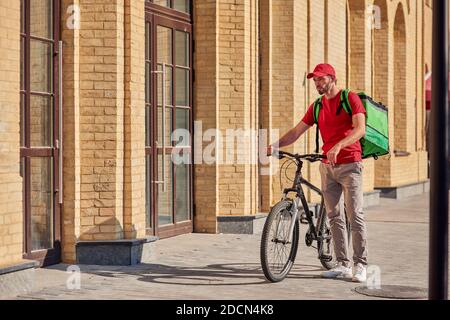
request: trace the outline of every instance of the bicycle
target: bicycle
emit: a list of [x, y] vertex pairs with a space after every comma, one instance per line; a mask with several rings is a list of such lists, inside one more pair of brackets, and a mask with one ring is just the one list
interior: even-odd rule
[[[312, 247], [315, 240], [317, 243], [318, 257], [321, 263], [327, 270], [332, 269], [336, 265], [330, 228], [326, 213], [322, 191], [308, 181], [304, 179], [302, 175], [303, 161], [316, 162], [327, 157], [317, 154], [307, 154], [303, 155], [293, 154], [279, 150], [277, 155], [279, 159], [288, 158], [296, 164], [297, 168], [292, 188], [284, 188], [282, 200], [272, 207], [264, 226], [261, 240], [260, 253], [261, 264], [265, 277], [272, 282], [278, 282], [283, 280], [289, 273], [294, 263], [297, 253], [299, 237], [300, 237], [299, 223], [308, 225], [309, 227], [305, 235], [305, 242], [308, 247]], [[309, 208], [305, 195], [302, 186], [303, 184], [321, 196], [321, 201], [319, 207], [318, 214], [314, 214]], [[350, 225], [345, 213], [348, 236], [350, 242]], [[289, 197], [289, 193], [295, 193], [295, 198]], [[275, 256], [273, 260], [270, 256], [273, 252]], [[300, 214], [301, 206], [303, 210]]]

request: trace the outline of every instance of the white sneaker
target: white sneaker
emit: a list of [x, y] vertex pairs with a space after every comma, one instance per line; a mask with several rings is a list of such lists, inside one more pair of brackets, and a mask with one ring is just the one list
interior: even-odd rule
[[355, 267], [355, 271], [352, 280], [354, 282], [358, 282], [363, 283], [361, 282], [366, 282], [367, 278], [366, 266], [360, 263], [357, 263]]
[[343, 278], [348, 279], [352, 278], [352, 267], [346, 267], [339, 263], [336, 267], [330, 270], [323, 272], [322, 275], [323, 278]]

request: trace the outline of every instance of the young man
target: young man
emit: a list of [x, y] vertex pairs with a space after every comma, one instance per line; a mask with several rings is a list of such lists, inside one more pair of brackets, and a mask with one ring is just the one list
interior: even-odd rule
[[[336, 257], [338, 263], [336, 267], [321, 274], [326, 278], [350, 278], [356, 282], [366, 282], [367, 252], [367, 242], [365, 221], [363, 214], [362, 151], [359, 139], [365, 136], [365, 109], [359, 97], [353, 92], [348, 93], [352, 112], [352, 117], [342, 109], [338, 112], [341, 90], [337, 88], [335, 70], [330, 64], [318, 64], [312, 73], [308, 74], [308, 79], [313, 78], [318, 92], [322, 97], [322, 106], [318, 119], [320, 133], [323, 140], [323, 152], [327, 157], [320, 165], [321, 182], [327, 214], [329, 218]], [[276, 145], [280, 148], [287, 146], [293, 143], [314, 124], [313, 103], [309, 108], [301, 121], [281, 138]], [[351, 226], [354, 253], [353, 258], [354, 270], [348, 255], [348, 241], [346, 235], [346, 226], [344, 213], [339, 210], [339, 203], [343, 192], [347, 213]], [[267, 154], [271, 155], [274, 148], [272, 144], [267, 147]]]

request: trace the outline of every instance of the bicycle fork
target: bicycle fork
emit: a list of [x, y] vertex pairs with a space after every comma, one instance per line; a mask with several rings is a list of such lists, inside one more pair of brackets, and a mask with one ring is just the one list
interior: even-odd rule
[[301, 200], [299, 198], [295, 198], [293, 201], [293, 207], [291, 210], [291, 211], [293, 210], [293, 213], [289, 228], [289, 236], [288, 243], [292, 243], [293, 237], [293, 232], [295, 225], [296, 222], [298, 218], [298, 211], [299, 203], [297, 203]]

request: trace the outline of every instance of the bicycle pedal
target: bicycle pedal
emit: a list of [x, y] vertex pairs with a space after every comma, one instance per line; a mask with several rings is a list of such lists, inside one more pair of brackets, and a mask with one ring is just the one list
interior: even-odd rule
[[302, 212], [300, 216], [300, 223], [303, 224], [308, 225], [309, 223], [309, 221], [308, 220], [305, 212]]
[[333, 258], [332, 257], [331, 255], [322, 255], [320, 257], [319, 255], [319, 259], [322, 261], [329, 262], [331, 262]]

